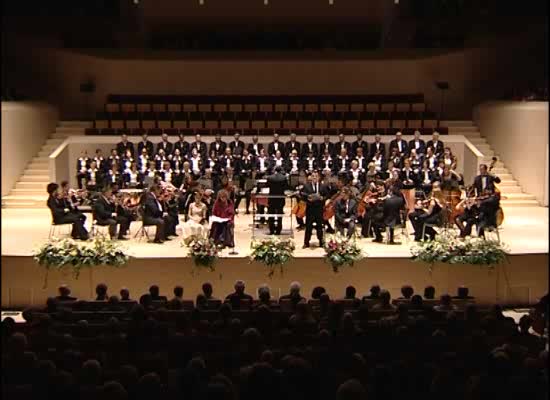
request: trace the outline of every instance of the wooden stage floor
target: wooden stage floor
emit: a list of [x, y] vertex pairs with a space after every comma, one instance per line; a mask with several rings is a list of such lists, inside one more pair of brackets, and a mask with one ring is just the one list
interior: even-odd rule
[[[512, 254], [539, 254], [548, 253], [548, 207], [518, 207], [504, 209], [505, 219], [500, 231], [501, 241], [506, 244]], [[32, 251], [47, 241], [51, 219], [49, 209], [2, 209], [2, 256], [30, 256]], [[180, 245], [181, 237], [160, 245], [149, 243], [144, 239], [133, 239], [123, 242], [129, 254], [137, 258], [171, 258], [186, 257], [187, 250]], [[360, 244], [369, 257], [380, 258], [403, 258], [410, 257], [410, 247], [414, 243], [412, 235], [408, 241], [399, 233], [395, 238], [402, 244], [392, 246], [384, 244], [372, 243], [372, 239], [359, 239]], [[235, 238], [237, 255], [229, 256], [229, 250], [224, 250], [222, 257], [246, 258], [250, 252], [250, 243], [252, 235], [251, 220], [251, 215], [240, 214], [236, 217]], [[317, 258], [322, 258], [324, 253], [322, 249], [316, 247], [317, 243], [315, 231], [311, 242], [314, 248], [308, 249], [302, 249], [304, 231], [295, 231], [296, 257]], [[140, 222], [134, 222], [131, 227], [131, 238], [136, 233], [140, 226]], [[287, 228], [289, 224], [289, 217], [283, 219], [283, 227]], [[91, 217], [88, 213], [87, 227], [89, 227]], [[413, 231], [409, 222], [409, 234]], [[62, 230], [66, 233], [67, 228], [63, 226]]]

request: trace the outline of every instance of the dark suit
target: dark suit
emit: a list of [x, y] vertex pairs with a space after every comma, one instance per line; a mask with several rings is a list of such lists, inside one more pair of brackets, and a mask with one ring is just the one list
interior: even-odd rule
[[290, 156], [292, 151], [296, 149], [298, 157], [300, 157], [301, 151], [301, 145], [299, 142], [295, 141], [295, 142], [290, 141], [285, 144], [285, 154], [289, 156]]
[[334, 168], [337, 173], [349, 171], [351, 162], [351, 160], [349, 157], [345, 158], [341, 158], [339, 155], [337, 158], [336, 156], [335, 166]]
[[380, 152], [384, 158], [385, 156], [385, 144], [381, 142], [377, 143], [375, 142], [370, 144], [370, 148], [369, 155], [370, 158], [374, 157], [374, 156], [377, 151], [381, 151]]
[[50, 195], [47, 201], [47, 205], [51, 212], [52, 218], [54, 224], [72, 224], [72, 229], [71, 236], [75, 239], [88, 240], [88, 233], [84, 226], [84, 222], [77, 213], [71, 213], [69, 208], [65, 206], [63, 200]]
[[154, 155], [154, 146], [152, 142], [148, 140], [145, 143], [142, 141], [139, 142], [137, 146], [138, 154], [137, 153], [138, 156], [142, 154], [143, 147], [144, 148], [146, 148], [147, 153], [150, 157]]
[[334, 144], [334, 156], [338, 156], [341, 154], [341, 150], [344, 149], [346, 149], [348, 157], [352, 156], [351, 148], [351, 144], [348, 142], [343, 141], [345, 142], [338, 142]]
[[478, 236], [485, 237], [484, 232], [486, 228], [490, 227], [497, 228], [497, 222], [496, 220], [497, 216], [497, 212], [500, 206], [499, 199], [497, 195], [493, 195], [488, 198], [482, 201], [479, 205], [479, 214], [477, 230], [478, 230]]
[[389, 150], [391, 153], [392, 148], [397, 148], [400, 154], [407, 154], [408, 152], [408, 148], [407, 143], [405, 140], [401, 140], [400, 142], [401, 146], [401, 150], [399, 150], [399, 145], [397, 141], [395, 139], [391, 141], [389, 146]]
[[166, 156], [172, 154], [173, 148], [173, 144], [167, 141], [167, 142], [162, 141], [157, 144], [157, 145], [156, 153], [158, 154], [160, 149], [163, 149]]
[[189, 152], [190, 154], [193, 148], [197, 149], [198, 154], [203, 158], [203, 159], [207, 157], [207, 144], [204, 142], [196, 142], [196, 141], [192, 143], [191, 142]]
[[[81, 157], [77, 160], [77, 164], [76, 167], [77, 173], [76, 177], [77, 177], [78, 188], [81, 189], [86, 186], [87, 180], [87, 170], [89, 169], [90, 165], [90, 159]], [[84, 186], [83, 183], [83, 179], [84, 181]]]
[[[276, 173], [267, 177], [267, 182], [269, 190], [269, 195], [284, 196], [284, 192], [287, 188], [287, 179], [285, 175], [278, 173]], [[285, 198], [268, 198], [268, 214], [283, 214], [284, 205], [285, 203]], [[274, 225], [275, 217], [269, 217], [268, 221], [270, 234], [274, 234], [278, 235], [281, 233], [282, 225], [282, 217], [277, 217], [277, 226]]]
[[335, 164], [332, 158], [328, 160], [326, 160], [323, 158], [321, 158], [318, 163], [319, 169], [324, 172], [325, 168], [328, 168], [333, 172], [335, 168]]
[[328, 143], [324, 142], [319, 145], [319, 157], [323, 157], [324, 153], [325, 153], [325, 149], [328, 149], [328, 151], [331, 157], [335, 156], [334, 155], [335, 147], [334, 143], [330, 142]]
[[[337, 231], [342, 235], [344, 235], [344, 229], [347, 228], [347, 237], [350, 238], [352, 237], [355, 231], [355, 224], [357, 217], [357, 202], [353, 199], [349, 199], [347, 203], [346, 200], [342, 199], [336, 203], [335, 210], [335, 226]], [[344, 221], [349, 218], [348, 222]], [[348, 205], [346, 208], [346, 203]]]
[[474, 186], [476, 193], [477, 196], [480, 196], [483, 190], [483, 178], [486, 177], [486, 184], [485, 189], [491, 190], [494, 191], [495, 189], [495, 183], [500, 183], [501, 181], [499, 177], [491, 175], [487, 175], [483, 176], [479, 175], [474, 178]]
[[124, 233], [129, 230], [130, 220], [126, 217], [121, 215], [113, 216], [116, 208], [115, 204], [105, 199], [104, 196], [100, 196], [94, 204], [93, 209], [94, 218], [97, 222], [97, 225], [104, 226], [109, 226], [109, 233], [111, 238], [114, 239], [117, 234], [117, 224], [120, 224], [119, 239], [123, 237]]
[[[305, 171], [310, 171], [310, 164], [309, 157], [308, 159], [307, 157], [303, 159], [302, 164], [302, 169], [307, 170]], [[319, 165], [318, 160], [315, 158], [313, 158], [311, 164], [311, 171], [317, 170]]]
[[310, 150], [313, 154], [313, 157], [317, 158], [319, 155], [318, 147], [317, 143], [313, 143], [306, 142], [305, 144], [301, 145], [301, 158], [306, 159], [309, 155]]
[[147, 193], [145, 196], [145, 201], [143, 207], [143, 221], [144, 225], [154, 225], [157, 227], [156, 231], [155, 240], [165, 240], [165, 228], [169, 221], [168, 220], [169, 217], [163, 217], [163, 211], [162, 206], [153, 193]]
[[430, 181], [430, 183], [429, 184], [425, 183], [425, 172], [427, 171], [421, 170], [420, 170], [417, 175], [417, 181], [418, 187], [423, 189], [426, 194], [430, 192], [432, 187], [432, 183], [436, 180], [436, 177], [432, 170], [427, 170]]
[[443, 154], [444, 150], [444, 143], [440, 140], [438, 140], [436, 145], [435, 146], [433, 140], [427, 141], [426, 148], [430, 147], [434, 150], [434, 154], [438, 157], [439, 157]]
[[[313, 183], [307, 183], [302, 190], [301, 194], [303, 200], [307, 202], [306, 215], [306, 226], [304, 242], [304, 246], [309, 246], [313, 228], [313, 223], [316, 223], [317, 237], [320, 245], [324, 245], [323, 238], [323, 227], [324, 223], [323, 218], [324, 203], [326, 198], [328, 195], [328, 189], [326, 185], [318, 183], [318, 191], [316, 192]], [[319, 199], [309, 200], [307, 196], [317, 193], [322, 197]]]
[[363, 150], [363, 154], [367, 154], [368, 150], [368, 144], [366, 141], [362, 140], [361, 141], [357, 141], [353, 142], [351, 148], [353, 156], [354, 156], [357, 154], [357, 150], [358, 148], [362, 148]]
[[182, 141], [179, 141], [174, 143], [174, 151], [179, 148], [180, 154], [184, 159], [186, 157], [189, 152], [189, 143], [186, 141], [180, 142]]
[[126, 153], [127, 149], [131, 151], [132, 157], [134, 154], [134, 146], [132, 142], [128, 141], [125, 143], [121, 141], [117, 144], [116, 148], [117, 152], [120, 157], [124, 157]]
[[226, 149], [227, 145], [226, 143], [222, 141], [218, 142], [215, 141], [210, 144], [209, 153], [210, 154], [211, 154], [213, 150], [217, 156], [220, 156], [224, 154]]
[[[400, 179], [403, 184], [405, 189], [411, 189], [416, 187], [417, 185], [417, 181], [418, 175], [414, 173], [413, 169], [409, 169], [408, 173], [408, 177], [407, 175], [407, 171], [403, 168], [400, 172]], [[405, 183], [407, 179], [411, 180], [413, 184]]]
[[[389, 228], [389, 240], [392, 244], [394, 240], [394, 227], [401, 222], [400, 212], [404, 205], [404, 201], [401, 195], [392, 194], [392, 196], [384, 200], [383, 207], [383, 221], [385, 226]], [[376, 235], [379, 240], [381, 236], [379, 229]]]
[[[273, 142], [269, 143], [268, 148], [268, 156], [275, 156], [275, 154], [277, 150], [280, 151], [282, 156], [284, 157], [285, 155], [285, 147], [284, 143], [280, 142]], [[277, 147], [276, 149], [276, 145], [277, 143]]]
[[[234, 139], [233, 141], [229, 143], [229, 147], [231, 150], [233, 155], [237, 155], [241, 156], [245, 148], [245, 144], [244, 142], [240, 140], [237, 142], [236, 143]], [[239, 149], [238, 154], [234, 154], [236, 153], [236, 149]]]
[[[247, 148], [250, 155], [258, 156], [262, 148], [263, 150], [263, 144], [259, 143], [253, 144], [255, 143], [249, 143]], [[257, 152], [256, 150], [257, 147]], [[256, 149], [255, 147], [256, 145]]]
[[412, 149], [416, 149], [417, 154], [425, 154], [426, 152], [426, 143], [421, 139], [419, 139], [418, 144], [418, 148], [416, 147], [416, 143], [414, 139], [410, 141], [409, 140], [408, 147], [409, 154]]

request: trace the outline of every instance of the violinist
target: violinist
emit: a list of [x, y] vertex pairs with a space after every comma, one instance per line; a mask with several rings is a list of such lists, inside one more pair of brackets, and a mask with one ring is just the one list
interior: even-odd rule
[[341, 192], [342, 198], [336, 203], [335, 210], [335, 226], [337, 231], [343, 236], [346, 229], [347, 231], [347, 238], [352, 238], [355, 232], [355, 226], [357, 218], [357, 201], [352, 198], [352, 194], [350, 188], [344, 187]]
[[[116, 206], [115, 212], [120, 216], [128, 220], [128, 224], [123, 227], [121, 223], [121, 230], [120, 234], [125, 235], [129, 234], [129, 230], [131, 222], [137, 220], [137, 209], [140, 203], [139, 198], [134, 198], [128, 194], [117, 194], [118, 197], [115, 202]], [[122, 229], [127, 229], [123, 232]]]
[[176, 229], [179, 222], [178, 204], [176, 200], [174, 190], [164, 190], [160, 196], [161, 202], [163, 209], [167, 214], [166, 225], [166, 236], [177, 236]]
[[324, 243], [323, 240], [323, 227], [324, 223], [323, 218], [323, 208], [325, 199], [328, 194], [328, 188], [319, 182], [319, 176], [317, 172], [313, 172], [311, 175], [311, 181], [304, 185], [302, 192], [302, 199], [307, 203], [306, 214], [306, 227], [303, 248], [309, 248], [314, 222], [316, 225], [317, 237], [319, 241], [319, 246], [322, 247]]
[[454, 220], [455, 224], [459, 228], [460, 232], [460, 237], [464, 238], [471, 235], [473, 225], [477, 224], [479, 213], [479, 209], [475, 197], [473, 197], [471, 191], [466, 194], [466, 196], [460, 203], [455, 206], [456, 210], [462, 210], [462, 213], [456, 216]]
[[124, 235], [129, 229], [130, 222], [127, 218], [116, 213], [116, 205], [111, 186], [107, 185], [102, 189], [102, 193], [93, 206], [93, 216], [96, 221], [96, 224], [100, 226], [109, 226], [109, 235], [113, 241], [117, 236], [117, 225], [120, 224], [120, 229], [118, 235], [118, 240], [126, 240]]
[[437, 182], [432, 189], [432, 197], [424, 202], [419, 201], [415, 207], [415, 211], [409, 214], [409, 218], [413, 226], [414, 230], [415, 241], [419, 241], [423, 240], [422, 235], [423, 229], [430, 240], [434, 240], [437, 233], [433, 227], [429, 226], [424, 227], [425, 224], [432, 224], [436, 225], [441, 223], [442, 212], [444, 203], [442, 199], [441, 191]]
[[87, 175], [88, 170], [90, 165], [90, 161], [87, 155], [87, 151], [83, 150], [80, 156], [77, 161], [77, 172], [76, 179], [77, 177], [78, 188], [81, 189], [86, 187]]
[[65, 206], [63, 199], [63, 194], [61, 190], [59, 190], [59, 185], [55, 183], [49, 183], [47, 186], [47, 192], [49, 196], [47, 201], [47, 205], [51, 212], [52, 216], [52, 220], [54, 224], [72, 224], [72, 228], [71, 235], [73, 239], [88, 240], [88, 233], [81, 218], [76, 214], [71, 212], [71, 210]]
[[77, 215], [83, 224], [86, 220], [86, 216], [78, 209], [78, 205], [81, 205], [86, 191], [85, 189], [80, 189], [77, 191], [70, 189], [68, 181], [61, 181], [60, 187], [62, 195], [62, 199], [64, 207], [69, 209], [69, 213], [72, 214]]
[[477, 196], [480, 196], [485, 190], [494, 191], [495, 189], [495, 183], [500, 183], [501, 181], [499, 177], [489, 173], [486, 164], [480, 164], [479, 169], [480, 174], [475, 177], [473, 185], [475, 189]]

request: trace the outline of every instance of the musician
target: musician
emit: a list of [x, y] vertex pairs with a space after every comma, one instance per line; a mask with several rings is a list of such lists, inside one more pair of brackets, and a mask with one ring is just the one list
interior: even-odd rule
[[275, 155], [271, 161], [270, 166], [270, 171], [274, 172], [276, 167], [280, 167], [284, 169], [284, 168], [286, 164], [286, 160], [283, 158], [281, 150], [277, 150], [275, 154]]
[[486, 187], [481, 194], [481, 199], [478, 199], [477, 204], [479, 212], [477, 230], [478, 237], [486, 238], [484, 233], [485, 229], [491, 227], [497, 229], [497, 213], [500, 207], [500, 196], [495, 192], [494, 187]]
[[142, 141], [139, 142], [137, 146], [137, 151], [139, 155], [143, 154], [143, 150], [144, 148], [147, 156], [152, 157], [154, 154], [154, 146], [152, 142], [148, 140], [148, 136], [147, 133], [143, 133], [142, 136]]
[[431, 147], [427, 147], [427, 151], [426, 155], [425, 160], [428, 161], [428, 166], [430, 170], [435, 171], [439, 164], [437, 156], [434, 153], [434, 149]]
[[133, 200], [129, 194], [124, 194], [121, 199], [117, 201], [115, 212], [120, 216], [127, 219], [128, 223], [126, 227], [126, 231], [121, 230], [119, 234], [124, 235], [128, 235], [131, 222], [138, 220], [137, 219], [137, 209], [136, 209], [139, 205], [139, 199]]
[[402, 133], [403, 132], [399, 131], [395, 133], [395, 139], [390, 142], [389, 147], [391, 149], [395, 148], [397, 149], [397, 153], [401, 154], [400, 155], [409, 153], [408, 152], [408, 146], [406, 141], [402, 139]]
[[368, 151], [368, 144], [367, 142], [363, 140], [363, 134], [361, 133], [357, 133], [356, 136], [356, 141], [354, 141], [351, 145], [351, 152], [350, 156], [357, 157], [358, 149], [361, 149], [361, 154], [363, 154]]
[[445, 147], [443, 155], [440, 161], [443, 161], [444, 165], [449, 167], [452, 170], [456, 170], [457, 166], [457, 157], [453, 155], [450, 148], [449, 147]]
[[[309, 152], [306, 158], [304, 159], [303, 164], [303, 169], [309, 173], [313, 172], [313, 171], [318, 169], [318, 161], [313, 152]], [[302, 147], [303, 148], [307, 148], [307, 144]]]
[[345, 140], [345, 135], [341, 132], [338, 136], [338, 141], [334, 146], [333, 154], [334, 156], [342, 154], [342, 150], [346, 149], [346, 155], [352, 154], [351, 153], [351, 144]]
[[76, 169], [77, 173], [76, 176], [79, 190], [80, 189], [84, 188], [86, 185], [87, 173], [87, 169], [88, 171], [90, 165], [90, 161], [87, 155], [87, 151], [82, 149], [81, 155], [77, 161]]
[[306, 215], [306, 228], [303, 248], [309, 248], [314, 222], [316, 225], [317, 237], [319, 241], [319, 245], [321, 248], [324, 244], [323, 237], [323, 227], [324, 223], [323, 218], [323, 210], [325, 199], [328, 194], [328, 188], [323, 184], [319, 184], [319, 175], [316, 171], [311, 174], [311, 181], [306, 184], [302, 190], [302, 199], [307, 202]]
[[377, 151], [374, 155], [372, 159], [372, 163], [374, 164], [375, 168], [375, 169], [379, 174], [383, 174], [386, 167], [386, 164], [385, 159], [382, 152]]
[[[364, 238], [373, 236], [372, 232], [374, 229], [374, 224], [378, 223], [380, 225], [382, 224], [383, 216], [383, 212], [382, 201], [377, 199], [383, 195], [385, 191], [383, 181], [374, 180], [369, 183], [369, 185], [366, 193], [361, 200], [365, 202], [365, 209], [364, 214], [361, 219], [362, 227], [361, 233]], [[368, 229], [370, 224], [370, 230]]]
[[385, 155], [385, 144], [381, 142], [381, 136], [378, 134], [375, 135], [375, 140], [370, 146], [370, 158], [374, 158], [377, 153], [381, 153], [383, 159]]
[[[414, 230], [415, 241], [419, 241], [423, 240], [422, 235], [424, 224], [437, 224], [441, 223], [441, 214], [443, 207], [443, 202], [441, 198], [441, 192], [438, 185], [434, 184], [433, 186], [431, 199], [426, 201], [428, 208], [424, 210], [422, 202], [418, 201], [415, 210], [415, 211], [409, 214], [409, 218], [413, 226]], [[430, 226], [426, 226], [425, 233], [429, 238], [431, 240], [435, 239], [437, 233], [434, 228]]]
[[294, 149], [289, 152], [290, 156], [288, 160], [287, 161], [285, 168], [286, 173], [288, 173], [292, 175], [298, 175], [300, 170], [302, 167], [302, 163], [298, 155], [298, 150]]
[[445, 165], [441, 174], [438, 178], [440, 182], [442, 190], [454, 190], [459, 189], [459, 183], [462, 179], [462, 177], [448, 166]]
[[268, 146], [268, 156], [273, 157], [275, 156], [277, 151], [279, 151], [281, 155], [284, 150], [284, 145], [283, 143], [279, 141], [279, 136], [276, 132], [273, 136], [273, 140]]
[[177, 149], [182, 157], [182, 158], [186, 158], [189, 152], [189, 148], [190, 146], [188, 142], [186, 141], [183, 133], [179, 133], [179, 139], [178, 141], [174, 143], [173, 150], [174, 154], [175, 153]]
[[134, 162], [130, 168], [126, 168], [122, 174], [122, 179], [124, 187], [129, 188], [133, 188], [142, 187], [143, 179], [143, 175], [137, 170], [137, 166]]
[[480, 164], [479, 169], [480, 175], [476, 176], [473, 183], [475, 190], [477, 196], [480, 196], [482, 192], [487, 191], [495, 191], [495, 183], [500, 183], [501, 181], [499, 177], [488, 173], [487, 166], [486, 164]]
[[349, 158], [347, 149], [343, 147], [344, 148], [339, 148], [339, 154], [336, 159], [335, 164], [335, 169], [339, 174], [342, 173], [347, 173], [350, 164], [350, 160]]
[[415, 129], [414, 134], [414, 138], [410, 141], [409, 141], [408, 145], [409, 155], [413, 149], [415, 150], [416, 154], [420, 155], [424, 155], [426, 152], [426, 145], [425, 141], [421, 139], [421, 135], [419, 131]]
[[200, 191], [195, 191], [193, 195], [195, 201], [189, 205], [187, 221], [183, 224], [182, 231], [184, 240], [188, 241], [195, 237], [202, 237], [206, 236], [208, 230], [207, 219], [207, 207], [203, 200], [203, 193]]
[[121, 142], [118, 143], [116, 147], [117, 153], [120, 155], [125, 155], [128, 150], [130, 151], [130, 156], [132, 156], [133, 158], [134, 152], [134, 146], [132, 142], [128, 141], [128, 138], [126, 134], [122, 134], [121, 137]]
[[181, 154], [180, 149], [176, 148], [175, 148], [172, 156], [170, 162], [171, 166], [174, 171], [181, 171], [183, 167], [183, 163], [185, 160], [183, 156]]
[[361, 191], [366, 182], [366, 176], [364, 172], [359, 168], [358, 160], [352, 160], [351, 163], [351, 167], [349, 171], [348, 170], [348, 175], [347, 179], [352, 185]]
[[153, 185], [148, 193], [144, 196], [143, 203], [143, 221], [144, 225], [156, 225], [156, 232], [154, 240], [154, 243], [162, 244], [166, 240], [172, 240], [165, 235], [166, 227], [170, 221], [170, 219], [167, 212], [165, 212], [159, 200], [161, 190], [158, 185]]
[[390, 174], [390, 178], [387, 179], [385, 183], [387, 190], [390, 191], [390, 190], [394, 193], [401, 195], [401, 191], [403, 188], [403, 184], [400, 178], [400, 170], [396, 168], [392, 168]]
[[96, 149], [95, 153], [95, 157], [89, 162], [94, 161], [96, 162], [96, 166], [99, 170], [103, 171], [105, 170], [104, 166], [105, 160], [102, 154], [102, 150], [100, 149]]
[[[72, 189], [70, 189], [68, 181], [62, 181], [60, 185], [60, 189], [62, 193], [63, 197], [62, 199], [64, 203], [65, 208], [69, 208], [70, 212], [75, 214], [79, 216], [83, 223], [86, 221], [86, 216], [78, 209], [78, 205], [83, 203], [83, 197], [77, 196], [76, 192]], [[80, 190], [79, 193], [85, 192], [85, 190]]]
[[366, 157], [364, 157], [364, 148], [362, 147], [356, 147], [354, 155], [353, 160], [357, 161], [358, 167], [363, 173], [366, 172], [368, 162]]
[[176, 228], [179, 223], [179, 219], [178, 204], [173, 190], [167, 189], [161, 193], [160, 199], [163, 209], [168, 215], [166, 226], [166, 236], [177, 236]]
[[172, 154], [173, 149], [173, 145], [172, 143], [168, 141], [168, 134], [166, 133], [162, 133], [161, 140], [157, 145], [156, 152], [158, 155], [160, 152], [160, 150], [163, 150], [163, 153], [166, 155]]
[[444, 148], [444, 144], [443, 142], [439, 140], [439, 133], [436, 131], [434, 131], [432, 136], [432, 140], [429, 140], [426, 145], [428, 149], [429, 148], [431, 147], [435, 156], [438, 158], [443, 154]]
[[299, 155], [301, 150], [301, 144], [296, 140], [297, 136], [295, 132], [291, 132], [290, 137], [290, 139], [285, 145], [284, 155], [289, 155], [295, 150], [296, 150], [296, 154]]
[[199, 177], [201, 173], [203, 166], [202, 158], [197, 147], [192, 146], [191, 149], [191, 156], [188, 160], [190, 167], [195, 179]]
[[234, 247], [234, 216], [235, 212], [233, 204], [229, 198], [228, 192], [224, 190], [220, 190], [217, 195], [217, 198], [213, 206], [212, 215], [221, 218], [228, 219], [224, 222], [212, 222], [210, 233], [209, 237], [213, 239], [216, 244], [226, 247]]
[[149, 165], [150, 156], [147, 154], [147, 150], [144, 146], [141, 150], [141, 153], [138, 158], [137, 161], [138, 168], [141, 173], [145, 173], [146, 170]]
[[456, 205], [456, 210], [462, 210], [462, 213], [456, 216], [454, 220], [455, 224], [460, 230], [460, 237], [464, 238], [471, 235], [473, 225], [478, 223], [479, 212], [479, 208], [477, 203], [475, 197], [471, 197], [467, 195], [461, 202]]
[[252, 140], [252, 142], [248, 144], [248, 151], [252, 156], [257, 157], [260, 155], [260, 151], [263, 149], [263, 145], [257, 141], [259, 140], [258, 135], [253, 135]]
[[200, 134], [196, 134], [195, 136], [195, 140], [190, 146], [190, 150], [192, 154], [194, 148], [196, 150], [198, 155], [204, 160], [207, 156], [208, 152], [206, 143], [203, 142]]
[[270, 160], [268, 157], [264, 148], [260, 148], [260, 154], [256, 159], [256, 165], [257, 177], [260, 178], [264, 176], [267, 173], [271, 166], [270, 164]]
[[232, 153], [232, 151], [230, 147], [226, 147], [224, 153], [219, 159], [219, 167], [221, 171], [226, 171], [227, 168], [230, 168], [235, 169], [237, 162]]
[[51, 212], [52, 216], [52, 220], [54, 224], [72, 224], [72, 228], [71, 235], [73, 239], [87, 240], [89, 235], [84, 226], [84, 222], [78, 214], [73, 212], [67, 207], [65, 205], [63, 201], [63, 194], [59, 189], [59, 185], [55, 183], [49, 183], [47, 186], [47, 192], [49, 196], [47, 201], [47, 205]]
[[308, 158], [311, 152], [316, 160], [319, 154], [319, 153], [317, 144], [313, 142], [313, 135], [309, 134], [307, 136], [306, 143], [304, 143], [301, 147], [301, 158], [303, 159]]
[[[276, 166], [274, 169], [274, 174], [267, 177], [267, 182], [270, 196], [284, 196], [284, 192], [288, 187], [288, 183], [282, 166]], [[268, 214], [283, 214], [284, 212], [285, 198], [268, 198]], [[280, 235], [282, 228], [282, 217], [277, 217], [277, 221], [275, 225], [275, 217], [268, 217], [268, 223], [270, 235]]]
[[342, 198], [335, 204], [335, 225], [337, 232], [344, 236], [344, 230], [347, 229], [347, 237], [350, 238], [355, 234], [355, 225], [357, 218], [357, 202], [352, 196], [350, 189], [346, 187], [341, 190]]
[[323, 142], [320, 144], [319, 149], [319, 153], [322, 158], [325, 154], [328, 149], [328, 153], [331, 157], [334, 156], [335, 146], [330, 140], [330, 136], [328, 135], [324, 135]]
[[117, 236], [117, 225], [120, 225], [120, 230], [118, 236], [118, 240], [126, 240], [124, 234], [128, 231], [130, 223], [127, 218], [116, 213], [116, 206], [114, 202], [112, 189], [110, 185], [106, 185], [102, 190], [102, 194], [93, 205], [93, 214], [97, 225], [102, 226], [109, 226], [109, 234], [111, 239], [115, 239]]
[[94, 191], [101, 187], [103, 183], [103, 172], [98, 168], [95, 160], [91, 162], [90, 167], [87, 171], [86, 182], [86, 188], [90, 191]]
[[[401, 223], [401, 219], [400, 212], [404, 206], [404, 201], [402, 196], [392, 190], [390, 190], [387, 197], [383, 200], [383, 212], [384, 224], [389, 230], [389, 237], [388, 243], [392, 245], [395, 244], [399, 244], [394, 241], [394, 227]], [[381, 237], [379, 230], [374, 241], [380, 241]]]
[[240, 158], [242, 156], [244, 149], [245, 151], [246, 146], [244, 142], [240, 140], [240, 135], [237, 131], [234, 135], [234, 139], [235, 140], [230, 143], [229, 144], [229, 149], [230, 147], [232, 153], [236, 158]]
[[327, 173], [332, 174], [332, 173], [334, 169], [334, 164], [329, 148], [324, 148], [322, 157], [319, 162], [319, 166], [320, 168], [323, 172], [323, 174]]
[[238, 166], [237, 170], [239, 178], [239, 186], [243, 189], [244, 193], [242, 193], [238, 196], [235, 206], [237, 210], [242, 198], [242, 194], [244, 194], [245, 199], [246, 203], [246, 214], [250, 214], [249, 210], [251, 198], [251, 192], [253, 188], [252, 178], [253, 172], [255, 168], [255, 158], [251, 155], [249, 153], [247, 149], [244, 149], [243, 154], [240, 160], [238, 160]]
[[227, 144], [223, 141], [222, 140], [221, 133], [220, 135], [219, 133], [215, 135], [215, 140], [210, 144], [209, 151], [210, 155], [214, 152], [216, 157], [220, 157], [224, 155], [227, 147]]

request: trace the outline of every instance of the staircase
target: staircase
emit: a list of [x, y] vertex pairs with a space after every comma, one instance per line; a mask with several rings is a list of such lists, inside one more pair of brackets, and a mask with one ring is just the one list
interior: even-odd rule
[[91, 122], [69, 121], [60, 121], [55, 131], [43, 145], [39, 152], [30, 162], [15, 186], [8, 195], [2, 198], [2, 208], [41, 208], [46, 207], [46, 201], [48, 196], [46, 192], [46, 186], [50, 182], [49, 175], [49, 156], [68, 136], [77, 135], [84, 135], [85, 128], [93, 126]]
[[[521, 187], [500, 159], [495, 164], [492, 171], [501, 179], [501, 183], [497, 185], [501, 192], [502, 197], [501, 204], [504, 207], [519, 207], [540, 206], [536, 200], [534, 195], [524, 193]], [[449, 135], [463, 135], [484, 155], [483, 159], [488, 166], [491, 162], [493, 156], [497, 156], [486, 139], [482, 137], [478, 128], [474, 125], [472, 121], [442, 121], [440, 125], [449, 127]]]

